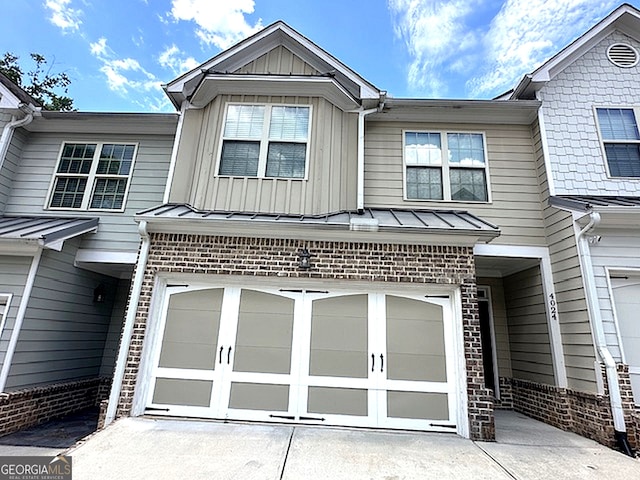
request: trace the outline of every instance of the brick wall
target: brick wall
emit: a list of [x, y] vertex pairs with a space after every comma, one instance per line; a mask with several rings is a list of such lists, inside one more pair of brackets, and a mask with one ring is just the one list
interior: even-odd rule
[[[130, 414], [135, 389], [155, 275], [160, 272], [220, 275], [230, 275], [328, 280], [337, 279], [344, 280], [398, 283], [451, 284], [461, 286], [470, 429], [472, 438], [490, 440], [494, 439], [493, 403], [490, 391], [484, 387], [474, 261], [472, 247], [380, 244], [349, 242], [307, 241], [292, 239], [272, 239], [153, 233], [151, 237], [150, 253], [147, 264], [122, 386], [117, 415], [121, 416]], [[312, 269], [304, 270], [298, 269], [298, 253], [301, 248], [307, 248], [311, 254]]]
[[110, 378], [94, 378], [92, 379], [49, 385], [10, 392], [0, 394], [0, 435], [4, 435], [79, 411], [98, 405], [102, 399], [100, 395], [107, 391], [111, 382]]
[[494, 399], [494, 407], [502, 409], [513, 409], [513, 400], [512, 383], [510, 378], [504, 377], [499, 377], [500, 399]]
[[[602, 366], [605, 388], [605, 393], [602, 395], [545, 385], [533, 382], [515, 379], [510, 379], [511, 387], [513, 394], [513, 408], [517, 411], [561, 429], [572, 432], [591, 439], [610, 447], [615, 447], [614, 427], [604, 365]], [[629, 380], [627, 365], [618, 364], [618, 375], [621, 387], [622, 401], [629, 442], [633, 448], [638, 448], [638, 422]]]

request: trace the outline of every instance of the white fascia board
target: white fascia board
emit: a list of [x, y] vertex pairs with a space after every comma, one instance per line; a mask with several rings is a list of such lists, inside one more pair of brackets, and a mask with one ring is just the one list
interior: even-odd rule
[[305, 240], [344, 241], [375, 243], [392, 243], [396, 244], [472, 246], [482, 242], [489, 242], [497, 236], [496, 232], [482, 232], [467, 230], [452, 231], [443, 229], [429, 231], [408, 227], [380, 227], [378, 231], [351, 230], [349, 226], [341, 224], [315, 225], [303, 225], [297, 224], [277, 225], [237, 220], [219, 222], [208, 219], [186, 219], [181, 221], [174, 218], [162, 220], [143, 217], [136, 217], [136, 221], [144, 220], [148, 221], [148, 231], [160, 233], [183, 233], [266, 238], [297, 238]]
[[41, 247], [41, 243], [37, 240], [11, 239], [2, 239], [0, 242], [0, 255], [15, 256], [33, 256]]
[[360, 105], [357, 100], [337, 82], [332, 77], [311, 77], [299, 76], [275, 77], [260, 75], [229, 76], [225, 75], [207, 75], [198, 88], [191, 99], [190, 104], [195, 108], [203, 108], [211, 102], [216, 96], [225, 94], [232, 95], [252, 94], [280, 96], [285, 95], [319, 96], [324, 98], [343, 110], [348, 110], [356, 108]]
[[99, 263], [122, 264], [130, 264], [132, 265], [136, 263], [137, 256], [137, 252], [115, 251], [110, 251], [90, 249], [78, 249], [75, 258], [75, 263]]

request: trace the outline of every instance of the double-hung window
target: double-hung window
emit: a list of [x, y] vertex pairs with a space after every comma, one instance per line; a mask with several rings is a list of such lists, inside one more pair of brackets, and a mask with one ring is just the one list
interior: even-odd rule
[[631, 108], [596, 108], [598, 124], [610, 175], [614, 177], [640, 177], [640, 136], [637, 123], [636, 112]]
[[311, 107], [307, 106], [228, 104], [223, 132], [218, 174], [223, 176], [303, 178], [306, 171]]
[[62, 148], [51, 190], [48, 207], [52, 209], [106, 210], [122, 210], [130, 182], [136, 151], [136, 144], [96, 143], [65, 143]]
[[487, 170], [486, 151], [483, 133], [451, 132], [428, 132], [406, 131], [404, 137], [405, 195], [407, 200], [446, 200], [484, 202], [488, 202]]

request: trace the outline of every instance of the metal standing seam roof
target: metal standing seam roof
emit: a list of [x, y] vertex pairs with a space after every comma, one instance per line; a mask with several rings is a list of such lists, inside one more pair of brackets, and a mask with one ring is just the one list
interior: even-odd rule
[[14, 240], [41, 241], [45, 247], [95, 229], [98, 226], [99, 218], [71, 218], [49, 217], [0, 217], [0, 240]]
[[571, 195], [563, 195], [550, 198], [550, 204], [554, 206], [560, 206], [577, 209], [584, 211], [588, 211], [595, 207], [640, 207], [640, 197], [612, 196], [593, 196]]
[[341, 227], [364, 230], [383, 229], [401, 229], [421, 231], [475, 232], [499, 235], [500, 231], [498, 227], [466, 211], [446, 210], [386, 209], [368, 208], [361, 214], [354, 211], [342, 211], [320, 215], [301, 215], [212, 211], [198, 210], [187, 204], [165, 204], [139, 212], [135, 218], [148, 220], [159, 219], [177, 219], [229, 221], [237, 221], [263, 223], [263, 222], [284, 225], [312, 225], [328, 227]]

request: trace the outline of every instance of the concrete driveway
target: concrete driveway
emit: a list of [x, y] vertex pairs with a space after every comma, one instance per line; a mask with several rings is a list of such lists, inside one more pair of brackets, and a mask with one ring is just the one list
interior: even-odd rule
[[211, 422], [138, 418], [122, 419], [68, 451], [73, 458], [74, 480], [115, 479], [249, 479], [293, 480], [305, 479], [393, 480], [398, 479], [554, 479], [625, 479], [640, 478], [640, 462], [576, 435], [567, 433], [512, 412], [497, 412], [497, 443], [473, 442], [451, 434], [430, 434], [295, 426], [231, 424]]

